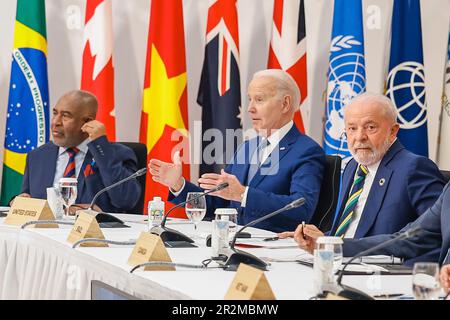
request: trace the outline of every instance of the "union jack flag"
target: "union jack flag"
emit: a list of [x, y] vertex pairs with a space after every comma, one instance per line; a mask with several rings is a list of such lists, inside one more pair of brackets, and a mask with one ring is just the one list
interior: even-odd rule
[[[272, 35], [269, 52], [268, 68], [282, 69], [289, 73], [295, 80], [300, 90], [301, 96], [301, 104], [307, 96], [307, 70], [306, 47], [306, 30], [305, 25], [304, 0], [291, 0], [287, 1], [279, 0], [274, 0], [273, 20]], [[304, 125], [300, 111], [295, 113], [294, 120], [299, 130], [305, 133]]]
[[[237, 0], [210, 0], [207, 23], [205, 54], [197, 102], [202, 106], [202, 133], [209, 129], [218, 129], [222, 134], [225, 139], [227, 129], [237, 129], [242, 127], [241, 120], [241, 101], [240, 86], [239, 51], [238, 18], [236, 4]], [[200, 174], [208, 172], [219, 172], [227, 161], [232, 157], [237, 146], [241, 141], [242, 137], [234, 137], [233, 142], [233, 148], [226, 148], [227, 144], [225, 140], [222, 146], [218, 145], [212, 152], [213, 163], [210, 157], [204, 157], [200, 169]], [[203, 151], [212, 141], [203, 141]]]

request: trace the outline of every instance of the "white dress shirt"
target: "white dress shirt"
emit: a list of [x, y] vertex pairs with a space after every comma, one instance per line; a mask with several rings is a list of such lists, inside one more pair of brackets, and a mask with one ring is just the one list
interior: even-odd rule
[[353, 213], [352, 219], [346, 233], [345, 234], [344, 238], [353, 238], [356, 232], [365, 205], [371, 188], [379, 166], [381, 162], [381, 160], [371, 166], [367, 166], [368, 172], [364, 180], [363, 189], [360, 195], [357, 203]]
[[[66, 150], [68, 149], [64, 147], [59, 147], [58, 156], [56, 163], [56, 169], [54, 178], [53, 185], [58, 185], [59, 179], [63, 177], [65, 170], [69, 160], [69, 155]], [[91, 141], [87, 139], [80, 144], [76, 147], [80, 150], [75, 156], [75, 164], [76, 176], [77, 179], [88, 150], [87, 144]]]
[[[291, 129], [293, 125], [293, 121], [291, 120], [285, 125], [271, 134], [268, 138], [269, 144], [260, 151], [262, 151], [261, 164], [263, 164], [267, 159], [274, 149], [278, 147], [279, 143]], [[247, 186], [246, 186], [242, 199], [241, 203], [241, 207], [245, 207], [246, 205], [247, 196], [249, 187]]]

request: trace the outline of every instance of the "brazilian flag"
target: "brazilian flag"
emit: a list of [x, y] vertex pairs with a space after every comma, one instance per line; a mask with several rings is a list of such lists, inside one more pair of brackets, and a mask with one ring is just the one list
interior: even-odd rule
[[1, 195], [1, 204], [5, 206], [12, 197], [20, 192], [26, 161], [27, 153], [46, 143], [49, 138], [49, 102], [47, 64], [47, 51], [45, 5], [45, 0], [18, 0], [14, 36], [14, 46], [12, 56], [12, 63], [8, 104], [7, 108], [6, 131], [5, 135], [3, 173]]

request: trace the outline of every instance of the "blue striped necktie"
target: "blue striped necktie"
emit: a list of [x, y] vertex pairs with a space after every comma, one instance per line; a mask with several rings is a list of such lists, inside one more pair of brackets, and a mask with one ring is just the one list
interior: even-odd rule
[[251, 181], [259, 169], [261, 165], [262, 159], [264, 153], [264, 149], [271, 144], [267, 138], [266, 138], [261, 141], [260, 142], [257, 148], [253, 154], [251, 158], [251, 161], [247, 177], [247, 184], [249, 185]]
[[355, 175], [353, 183], [343, 212], [339, 220], [338, 228], [335, 233], [335, 236], [344, 237], [347, 230], [350, 224], [359, 198], [362, 192], [365, 178], [369, 170], [363, 165], [359, 165]]
[[68, 152], [69, 158], [69, 159], [65, 169], [63, 177], [68, 178], [75, 178], [76, 176], [75, 156], [79, 151], [79, 149], [75, 147], [71, 147], [71, 148], [66, 149], [67, 154]]

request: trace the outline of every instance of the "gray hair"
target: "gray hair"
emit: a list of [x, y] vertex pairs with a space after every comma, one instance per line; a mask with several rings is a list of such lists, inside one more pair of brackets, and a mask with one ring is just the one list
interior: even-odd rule
[[369, 92], [366, 92], [359, 95], [350, 101], [349, 106], [355, 103], [365, 103], [369, 104], [374, 103], [381, 107], [383, 111], [385, 117], [390, 120], [394, 123], [398, 123], [397, 122], [398, 111], [389, 98], [383, 95]]
[[261, 77], [271, 77], [277, 79], [276, 83], [279, 93], [286, 94], [292, 97], [292, 102], [294, 110], [298, 110], [300, 106], [301, 94], [300, 90], [297, 84], [291, 75], [285, 71], [280, 69], [267, 69], [256, 72], [251, 80]]

